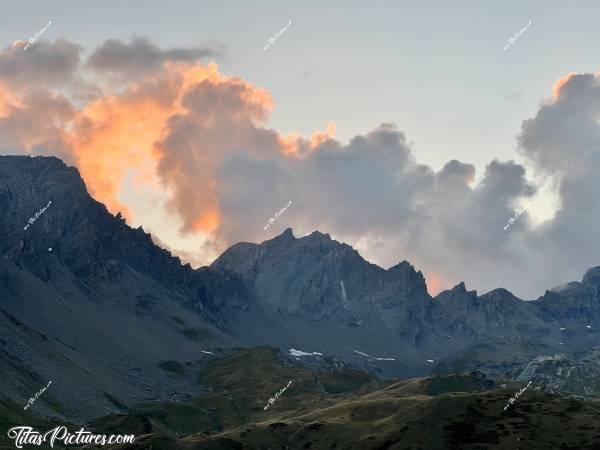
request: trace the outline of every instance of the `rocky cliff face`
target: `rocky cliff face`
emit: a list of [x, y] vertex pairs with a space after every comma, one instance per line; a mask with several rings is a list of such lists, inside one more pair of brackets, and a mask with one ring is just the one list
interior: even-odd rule
[[[7, 157], [2, 158], [0, 166], [0, 232], [4, 236], [0, 243], [0, 254], [4, 259], [29, 272], [46, 282], [52, 279], [52, 264], [57, 263], [79, 280], [94, 283], [123, 281], [132, 271], [146, 276], [177, 294], [182, 300], [208, 317], [211, 313], [219, 314], [224, 307], [245, 307], [248, 295], [240, 278], [232, 273], [217, 272], [207, 267], [195, 272], [189, 265], [182, 266], [180, 260], [154, 245], [149, 234], [145, 233], [142, 228], [131, 229], [120, 215], [114, 216], [108, 213], [105, 206], [90, 197], [76, 169], [68, 167], [56, 158]], [[27, 230], [23, 230], [23, 224], [49, 201], [53, 202]]]
[[[239, 274], [252, 289], [261, 305], [282, 310], [315, 320], [354, 303], [368, 303], [383, 309], [392, 309], [399, 306], [410, 307], [411, 303], [426, 303], [430, 301], [423, 276], [405, 261], [387, 270], [365, 261], [356, 250], [345, 244], [332, 240], [329, 235], [316, 232], [296, 240], [291, 229], [287, 229], [279, 236], [262, 244], [241, 243], [233, 246], [219, 257], [210, 267], [221, 271], [228, 270]], [[341, 285], [343, 281], [346, 300], [345, 306]]]
[[515, 380], [522, 382], [530, 381], [544, 386], [549, 390], [562, 394], [582, 398], [600, 398], [600, 348], [593, 348], [583, 352], [569, 357], [564, 354], [544, 355], [536, 357], [525, 365]]
[[195, 271], [153, 244], [149, 235], [140, 228], [132, 230], [121, 217], [109, 214], [104, 206], [90, 197], [76, 169], [68, 167], [57, 158], [0, 157], [0, 370], [4, 379], [0, 392], [22, 404], [51, 379], [52, 385], [36, 409], [43, 412], [45, 401], [58, 403], [66, 416], [91, 416], [120, 409], [109, 398], [131, 401], [144, 398], [162, 398], [175, 390], [189, 390], [192, 384], [180, 379], [171, 380], [172, 375], [161, 368], [161, 362], [176, 360], [183, 368], [185, 363], [195, 364], [204, 357], [200, 350], [207, 347], [240, 345], [221, 331], [231, 309], [243, 310], [251, 297], [238, 275], [207, 268]]
[[[444, 367], [474, 370], [481, 366], [490, 368], [493, 375], [515, 376], [521, 364], [543, 353], [574, 351], [595, 345], [598, 338], [600, 300], [598, 294], [600, 268], [589, 269], [582, 282], [572, 282], [548, 292], [536, 301], [523, 301], [504, 289], [498, 288], [483, 295], [467, 290], [464, 282], [432, 298], [428, 295], [425, 278], [406, 261], [386, 270], [369, 263], [350, 247], [318, 232], [302, 238], [295, 237], [289, 228], [281, 235], [260, 244], [243, 243], [233, 246], [214, 262], [211, 268], [231, 271], [241, 276], [253, 294], [256, 307], [264, 311], [264, 316], [241, 321], [254, 323], [253, 329], [272, 329], [278, 336], [253, 332], [258, 342], [271, 343], [279, 337], [286, 336], [279, 345], [309, 346], [308, 350], [324, 350], [348, 359], [355, 350], [375, 356], [364, 363], [376, 364], [383, 373], [413, 374], [443, 362]], [[498, 361], [486, 358], [487, 351], [498, 353]]]
[[[442, 341], [431, 327], [432, 313], [436, 306], [429, 295], [422, 274], [406, 261], [386, 270], [367, 262], [351, 247], [331, 239], [329, 235], [316, 232], [302, 238], [295, 238], [291, 229], [287, 229], [283, 234], [261, 244], [242, 243], [233, 246], [212, 264], [213, 269], [231, 271], [241, 276], [252, 292], [256, 308], [276, 314], [278, 324], [286, 323], [285, 329], [297, 331], [288, 338], [298, 346], [311, 341], [315, 331], [305, 332], [307, 328], [326, 327], [330, 336], [338, 336], [333, 340], [324, 335], [321, 340], [328, 341], [327, 349], [338, 354], [351, 353], [356, 350], [388, 357], [411, 353], [422, 347], [427, 354], [433, 345]], [[416, 357], [419, 365], [427, 364], [424, 358]], [[272, 324], [268, 323], [254, 327], [272, 328]], [[297, 324], [303, 324], [300, 330]]]
[[[586, 327], [598, 319], [597, 310], [600, 304], [595, 283], [599, 272], [592, 268], [585, 276], [586, 283], [573, 282], [566, 287], [549, 291], [537, 301], [525, 302], [501, 287], [478, 297], [477, 291], [468, 291], [463, 283], [439, 294], [433, 299], [428, 295], [425, 278], [406, 261], [386, 270], [367, 262], [351, 247], [333, 240], [328, 235], [315, 232], [303, 238], [296, 238], [289, 228], [281, 235], [260, 244], [241, 243], [232, 247], [213, 263], [212, 268], [231, 271], [240, 275], [252, 292], [258, 308], [279, 313], [278, 320], [285, 322], [309, 321], [326, 323], [332, 332], [343, 323], [353, 327], [352, 337], [356, 339], [376, 326], [388, 334], [387, 346], [373, 349], [380, 353], [392, 347], [398, 352], [413, 352], [412, 357], [423, 360], [440, 358], [480, 341], [493, 338], [523, 338], [561, 349], [574, 349], [581, 345], [591, 345], [596, 334]], [[567, 321], [575, 321], [566, 340], [563, 325]], [[340, 339], [340, 349], [350, 347], [351, 343]], [[371, 340], [364, 334], [360, 339]]]

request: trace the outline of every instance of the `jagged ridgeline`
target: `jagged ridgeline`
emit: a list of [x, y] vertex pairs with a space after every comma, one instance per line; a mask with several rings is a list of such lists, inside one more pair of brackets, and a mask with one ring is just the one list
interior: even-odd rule
[[[187, 405], [202, 392], [217, 393], [225, 381], [209, 376], [212, 362], [247, 354], [238, 350], [267, 344], [275, 348], [282, 367], [303, 370], [307, 378], [318, 379], [315, 390], [334, 405], [347, 400], [354, 387], [374, 382], [370, 389], [381, 389], [382, 380], [426, 376], [433, 370], [440, 378], [477, 370], [506, 384], [532, 374], [533, 383], [560, 393], [595, 399], [599, 389], [587, 379], [596, 375], [594, 346], [598, 345], [600, 324], [600, 268], [590, 269], [581, 280], [551, 289], [536, 301], [523, 301], [502, 288], [480, 295], [461, 284], [432, 298], [422, 273], [405, 260], [386, 270], [364, 260], [355, 249], [318, 232], [297, 239], [291, 229], [261, 244], [239, 243], [227, 250], [211, 266], [194, 269], [154, 244], [150, 235], [141, 228], [133, 229], [90, 196], [77, 170], [52, 157], [4, 156], [0, 158], [0, 364], [3, 426], [13, 423], [79, 423], [117, 414], [130, 414], [107, 422], [117, 427], [137, 426], [140, 433], [158, 426], [181, 433], [225, 431], [262, 418], [242, 408], [237, 397], [226, 388], [235, 421], [225, 421], [222, 410], [204, 403], [199, 407], [206, 415], [201, 430], [172, 427], [161, 417], [132, 418], [145, 407], [168, 411], [170, 402]], [[285, 371], [267, 387], [246, 365], [239, 381], [248, 394], [247, 401], [263, 410], [265, 402], [293, 378]], [[275, 425], [267, 430], [285, 435], [290, 430], [311, 434], [319, 430], [318, 403], [326, 400], [319, 396], [302, 411], [315, 411], [314, 422], [306, 431]], [[450, 405], [467, 405], [448, 392], [470, 391], [462, 381], [435, 381]], [[50, 380], [52, 384], [27, 411], [18, 411]], [[286, 398], [298, 386], [295, 381], [271, 408], [287, 408]], [[346, 422], [358, 421], [369, 409], [358, 412], [347, 409]], [[414, 410], [423, 414], [434, 404], [426, 402]], [[519, 404], [530, 395], [543, 395], [530, 389], [519, 398]], [[27, 221], [51, 202], [29, 227]], [[472, 394], [485, 403], [487, 393]], [[517, 388], [504, 394], [502, 406]], [[385, 395], [385, 390], [373, 395], [373, 401]], [[367, 408], [370, 390], [361, 401]], [[239, 430], [238, 441], [248, 442]], [[237, 376], [222, 372], [225, 380]], [[403, 405], [417, 405], [415, 398]], [[381, 433], [401, 433], [391, 429]]]

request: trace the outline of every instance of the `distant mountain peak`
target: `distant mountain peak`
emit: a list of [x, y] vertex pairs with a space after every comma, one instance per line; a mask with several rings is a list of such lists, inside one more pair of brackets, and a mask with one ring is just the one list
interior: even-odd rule
[[413, 265], [409, 262], [405, 260], [404, 260], [393, 266], [388, 269], [388, 272], [403, 271], [409, 270], [411, 269], [416, 272]]
[[479, 297], [483, 299], [494, 300], [503, 300], [507, 299], [516, 300], [521, 300], [505, 288], [496, 288], [482, 295]]
[[461, 281], [451, 289], [440, 292], [435, 298], [436, 300], [445, 301], [452, 301], [458, 299], [468, 299], [475, 300], [477, 297], [477, 291], [475, 290], [467, 291], [465, 283]]
[[549, 290], [550, 292], [557, 293], [562, 293], [568, 291], [572, 291], [580, 288], [587, 283], [583, 283], [576, 281], [571, 281], [554, 287]]
[[269, 240], [269, 242], [275, 242], [279, 243], [280, 242], [292, 242], [298, 239], [294, 236], [292, 228], [286, 228], [281, 234], [276, 236]]
[[600, 266], [596, 266], [587, 270], [582, 280], [583, 283], [589, 285], [597, 287], [600, 287]]
[[455, 292], [456, 293], [467, 293], [466, 287], [464, 282], [462, 280], [461, 282], [452, 288], [451, 291]]
[[329, 240], [330, 241], [332, 240], [329, 234], [327, 233], [322, 233], [316, 230], [317, 231], [314, 231], [309, 235], [307, 237], [315, 239]]

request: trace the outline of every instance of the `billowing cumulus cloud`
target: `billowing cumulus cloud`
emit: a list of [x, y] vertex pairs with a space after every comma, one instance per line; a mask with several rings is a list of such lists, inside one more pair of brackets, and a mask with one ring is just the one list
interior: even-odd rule
[[[500, 266], [511, 266], [511, 254], [504, 249], [511, 244], [503, 226], [515, 212], [511, 206], [518, 198], [531, 196], [536, 190], [526, 181], [524, 168], [513, 162], [502, 163], [495, 160], [489, 164], [482, 180], [474, 187], [475, 168], [471, 165], [452, 160], [438, 172], [416, 162], [401, 132], [394, 126], [386, 124], [364, 136], [356, 137], [347, 146], [331, 140], [318, 147], [305, 158], [290, 160], [284, 157], [262, 160], [240, 153], [229, 158], [222, 163], [219, 176], [227, 187], [220, 197], [223, 227], [221, 231], [225, 242], [236, 242], [240, 240], [261, 241], [291, 225], [300, 235], [318, 229], [330, 232], [339, 240], [350, 242], [359, 248], [362, 254], [388, 267], [406, 258], [428, 273], [435, 274], [440, 288], [463, 278], [465, 272], [477, 279], [488, 278], [490, 283], [497, 283], [496, 272]], [[266, 233], [263, 228], [266, 221], [290, 200], [294, 202]], [[482, 266], [489, 270], [488, 274], [483, 273]]]
[[79, 68], [80, 62], [81, 47], [60, 38], [53, 43], [41, 40], [32, 45], [27, 50], [23, 49], [28, 44], [24, 41], [17, 41], [11, 46], [4, 49], [0, 54], [0, 79], [10, 84], [14, 87], [32, 87], [38, 85], [54, 87], [64, 85], [70, 82]]
[[130, 42], [126, 43], [116, 39], [108, 39], [92, 53], [87, 62], [88, 67], [100, 73], [108, 72], [114, 74], [134, 75], [135, 76], [152, 73], [161, 68], [166, 61], [177, 62], [193, 62], [206, 57], [214, 57], [222, 54], [222, 48], [216, 46], [212, 47], [181, 48], [161, 49], [145, 37], [133, 37]]
[[539, 169], [551, 175], [558, 172], [567, 170], [569, 165], [579, 159], [582, 155], [600, 145], [600, 126], [597, 122], [600, 118], [600, 83], [598, 77], [594, 74], [570, 74], [557, 81], [553, 89], [553, 97], [542, 105], [536, 116], [523, 122], [522, 131], [519, 140], [523, 154], [529, 158]]
[[600, 74], [576, 74], [572, 73], [560, 79], [553, 88], [553, 97], [541, 107], [535, 117], [524, 121], [519, 139], [522, 153], [529, 158], [541, 173], [556, 179], [560, 202], [560, 206], [553, 219], [527, 234], [528, 242], [534, 252], [547, 258], [546, 265], [547, 276], [552, 279], [578, 279], [582, 271], [588, 267], [600, 264], [600, 259], [596, 250], [600, 244], [600, 236], [597, 232], [600, 215], [600, 203], [598, 199], [598, 175], [600, 168]]
[[[30, 149], [35, 146], [42, 147], [46, 146], [53, 147], [70, 162], [69, 154], [63, 151], [64, 124], [69, 122], [75, 116], [75, 110], [67, 98], [59, 94], [55, 94], [45, 90], [32, 90], [21, 96], [14, 103], [9, 101], [4, 103], [3, 113], [0, 117], [0, 153], [21, 153], [26, 149]], [[45, 152], [40, 149], [37, 153], [43, 154]]]
[[[291, 226], [299, 236], [317, 229], [354, 246], [368, 259], [387, 267], [407, 258], [425, 273], [432, 291], [450, 287], [462, 280], [482, 292], [502, 285], [529, 299], [543, 293], [544, 289], [567, 280], [579, 278], [584, 269], [600, 262], [594, 252], [600, 237], [592, 235], [600, 215], [595, 189], [598, 168], [600, 93], [596, 74], [570, 74], [555, 83], [551, 97], [543, 102], [535, 116], [524, 121], [518, 140], [520, 153], [527, 159], [529, 172], [542, 175], [556, 186], [561, 204], [552, 219], [534, 225], [526, 211], [508, 230], [503, 229], [521, 200], [534, 199], [539, 187], [532, 182], [526, 167], [513, 161], [490, 160], [478, 180], [474, 165], [453, 159], [438, 171], [419, 163], [399, 126], [387, 122], [345, 143], [336, 140], [334, 123], [306, 138], [297, 133], [283, 134], [267, 126], [276, 102], [268, 91], [240, 78], [221, 75], [215, 63], [203, 64], [196, 60], [212, 54], [208, 49], [160, 49], [141, 37], [128, 43], [107, 40], [81, 65], [78, 46], [67, 42], [37, 43], [28, 50], [48, 51], [41, 63], [22, 59], [19, 42], [0, 53], [0, 140], [3, 153], [55, 154], [78, 167], [91, 193], [114, 213], [121, 210], [131, 223], [141, 216], [155, 222], [144, 224], [164, 247], [187, 249], [177, 253], [186, 261], [207, 263], [228, 246], [239, 241], [262, 241]], [[148, 209], [159, 208], [171, 225], [162, 225], [148, 214]], [[203, 237], [203, 244], [190, 248], [183, 243], [186, 237]], [[265, 231], [266, 222], [291, 201], [285, 212]], [[45, 80], [33, 71], [45, 64], [52, 74]], [[121, 76], [118, 84], [104, 83], [116, 73]], [[51, 55], [67, 63], [55, 66]]]

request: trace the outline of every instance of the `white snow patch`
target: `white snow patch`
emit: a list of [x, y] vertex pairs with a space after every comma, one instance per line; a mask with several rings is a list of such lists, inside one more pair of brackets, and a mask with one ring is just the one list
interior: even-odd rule
[[293, 348], [289, 348], [289, 353], [293, 356], [297, 357], [308, 356], [321, 355], [322, 357], [322, 353], [316, 352], [309, 353], [298, 350]]
[[434, 363], [434, 360], [428, 359], [427, 362], [432, 363]]
[[591, 327], [591, 325], [587, 325], [586, 328], [590, 329]]
[[343, 303], [343, 307], [347, 309], [348, 305], [348, 301], [344, 283], [343, 280], [340, 282], [341, 286], [342, 298]]
[[203, 351], [202, 349], [201, 353], [209, 354], [213, 354], [214, 356], [214, 353], [209, 351]]
[[355, 350], [352, 350], [355, 352], [364, 356], [375, 359], [375, 360], [379, 360], [383, 361], [384, 360], [389, 361], [393, 361], [396, 359], [392, 358], [383, 358], [375, 357], [359, 351]]
[[562, 327], [564, 328], [560, 328], [560, 331], [562, 331], [566, 329], [567, 328]]

